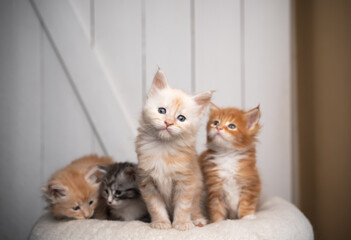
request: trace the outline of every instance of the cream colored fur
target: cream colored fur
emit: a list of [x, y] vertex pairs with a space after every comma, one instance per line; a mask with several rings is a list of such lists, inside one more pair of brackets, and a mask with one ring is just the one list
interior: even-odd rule
[[[202, 176], [197, 159], [197, 155], [195, 147], [195, 140], [200, 121], [203, 115], [204, 110], [209, 103], [211, 98], [212, 92], [208, 91], [194, 96], [192, 96], [178, 89], [169, 88], [165, 75], [160, 69], [156, 74], [141, 116], [139, 132], [136, 142], [136, 150], [138, 157], [139, 188], [145, 201], [152, 220], [151, 227], [159, 229], [167, 229], [173, 227], [179, 230], [187, 230], [193, 228], [194, 224], [200, 226], [206, 225], [206, 221], [203, 216], [200, 209], [200, 198], [203, 187], [202, 184]], [[180, 115], [186, 117], [185, 121], [178, 120]], [[165, 112], [160, 114], [159, 108], [163, 108]]]

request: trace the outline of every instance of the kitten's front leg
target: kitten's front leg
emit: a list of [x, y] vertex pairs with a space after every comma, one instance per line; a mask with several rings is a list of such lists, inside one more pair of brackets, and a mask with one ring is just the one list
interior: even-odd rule
[[194, 197], [194, 185], [190, 182], [192, 181], [177, 181], [175, 184], [175, 189], [173, 201], [175, 205], [174, 212], [173, 226], [175, 229], [183, 231], [192, 229], [194, 226], [193, 222], [191, 220], [191, 215], [192, 205]]
[[238, 211], [238, 218], [240, 219], [246, 216], [250, 216], [247, 218], [250, 219], [254, 218], [254, 216], [258, 200], [258, 197], [252, 194], [246, 193], [242, 193], [240, 197]]
[[198, 185], [195, 189], [194, 198], [193, 203], [191, 216], [194, 224], [199, 227], [202, 227], [207, 224], [207, 221], [203, 215], [201, 209], [201, 199], [206, 196], [203, 195], [203, 187], [202, 180], [200, 180], [199, 182], [198, 180]]
[[217, 194], [209, 194], [207, 202], [210, 219], [212, 223], [217, 222], [224, 220], [225, 220], [227, 212], [224, 206], [224, 202], [221, 196]]
[[151, 217], [151, 222], [150, 226], [153, 228], [160, 229], [170, 229], [171, 227], [171, 223], [167, 212], [165, 203], [155, 186], [154, 183], [150, 177], [144, 177], [140, 176], [139, 182], [139, 186], [142, 196], [144, 199], [149, 213]]

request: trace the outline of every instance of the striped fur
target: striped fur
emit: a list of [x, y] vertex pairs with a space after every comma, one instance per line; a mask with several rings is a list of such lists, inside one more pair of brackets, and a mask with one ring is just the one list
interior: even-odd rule
[[[99, 157], [96, 155], [89, 155], [76, 160], [64, 168], [57, 171], [52, 175], [47, 184], [42, 187], [43, 194], [45, 199], [48, 203], [48, 208], [56, 218], [65, 218], [86, 219], [92, 217], [93, 214], [98, 201], [99, 177], [98, 175], [103, 175], [97, 168], [98, 165], [105, 166], [113, 163], [112, 159], [108, 157]], [[75, 207], [80, 207], [75, 210], [74, 211]]]
[[[207, 142], [208, 150], [202, 153], [199, 159], [202, 171], [204, 176], [207, 195], [207, 204], [206, 204], [211, 222], [217, 222], [226, 219], [242, 218], [245, 216], [251, 216], [255, 213], [261, 190], [261, 184], [256, 164], [256, 152], [255, 148], [256, 136], [260, 128], [258, 121], [260, 117], [260, 112], [258, 107], [247, 112], [233, 108], [221, 109], [212, 104], [212, 106], [207, 127]], [[231, 123], [236, 127], [230, 126]]]

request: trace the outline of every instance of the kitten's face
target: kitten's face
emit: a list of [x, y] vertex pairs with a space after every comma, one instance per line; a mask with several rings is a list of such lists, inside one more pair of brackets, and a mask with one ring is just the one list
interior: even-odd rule
[[128, 163], [116, 163], [109, 167], [101, 185], [101, 194], [106, 201], [107, 205], [114, 207], [118, 207], [122, 206], [125, 200], [138, 198], [140, 195], [137, 185], [136, 178], [136, 166], [132, 164]]
[[212, 92], [207, 92], [193, 96], [190, 95], [178, 89], [174, 89], [169, 87], [165, 76], [160, 69], [156, 74], [143, 111], [143, 120], [147, 127], [149, 132], [151, 132], [160, 139], [165, 140], [173, 139], [183, 135], [194, 133], [197, 129], [204, 109], [205, 109], [211, 98]]
[[[98, 195], [98, 186], [93, 186], [86, 182], [84, 178], [78, 178], [73, 181], [67, 184], [61, 182], [56, 184], [56, 186], [60, 186], [59, 189], [54, 190], [50, 190], [55, 199], [51, 206], [51, 208], [55, 216], [59, 217], [63, 217], [79, 219], [87, 219], [92, 217], [95, 208], [97, 203]], [[49, 186], [51, 189], [55, 186]]]
[[227, 150], [239, 148], [245, 148], [251, 145], [255, 141], [255, 137], [260, 127], [258, 124], [258, 122], [260, 115], [259, 108], [253, 109], [247, 112], [234, 108], [229, 108], [221, 109], [213, 105], [213, 106], [210, 112], [209, 120], [207, 124], [207, 135], [208, 145], [212, 150], [220, 149]]
[[54, 216], [61, 218], [88, 219], [93, 215], [97, 203], [99, 192], [99, 184], [102, 173], [96, 166], [87, 172], [81, 169], [78, 171], [71, 168], [67, 169], [59, 175], [49, 181], [48, 185], [44, 185], [43, 189], [44, 196], [50, 205], [49, 206]]

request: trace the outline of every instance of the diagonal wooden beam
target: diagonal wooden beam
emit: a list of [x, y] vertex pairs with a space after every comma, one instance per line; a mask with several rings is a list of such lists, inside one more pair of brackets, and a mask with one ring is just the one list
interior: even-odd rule
[[122, 101], [112, 78], [98, 53], [92, 49], [90, 43], [71, 6], [67, 0], [54, 1], [42, 0], [31, 0], [31, 3], [42, 26], [53, 48], [88, 119], [103, 148], [105, 153], [114, 157], [118, 160], [126, 160], [135, 161], [134, 144], [134, 138], [136, 134], [136, 120], [131, 118]]

